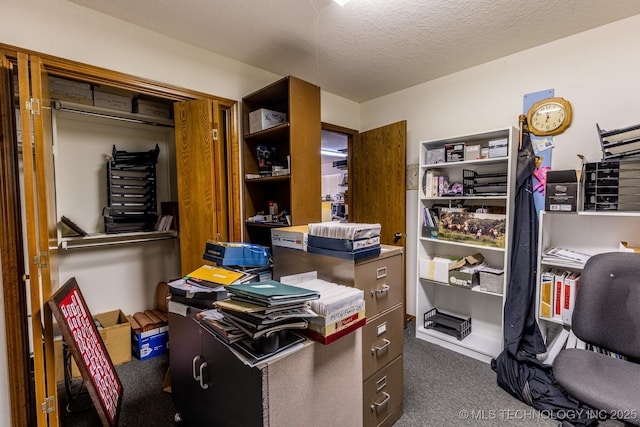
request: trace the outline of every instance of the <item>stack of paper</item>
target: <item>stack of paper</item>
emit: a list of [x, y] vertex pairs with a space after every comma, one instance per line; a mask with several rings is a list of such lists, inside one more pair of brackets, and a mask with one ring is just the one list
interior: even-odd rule
[[308, 319], [309, 323], [306, 334], [316, 340], [328, 344], [362, 326], [366, 323], [364, 293], [362, 289], [341, 285], [316, 278], [303, 282], [299, 285], [320, 292], [320, 298], [309, 303], [312, 310], [319, 316]]
[[307, 252], [353, 260], [357, 260], [372, 256], [379, 255], [381, 251], [380, 240], [380, 234], [381, 228], [380, 224], [349, 223], [331, 222], [309, 224], [309, 231], [307, 239]]
[[214, 302], [229, 297], [225, 286], [236, 283], [244, 283], [251, 280], [256, 280], [257, 275], [251, 272], [232, 269], [228, 267], [219, 267], [208, 265], [203, 265], [182, 278], [168, 283], [171, 299], [177, 302], [202, 309], [209, 309], [214, 308]]
[[315, 223], [309, 224], [309, 235], [341, 239], [355, 240], [379, 236], [381, 231], [381, 224], [350, 223], [344, 223], [332, 221], [331, 222]]
[[590, 257], [591, 255], [563, 248], [555, 247], [550, 247], [544, 251], [543, 257], [543, 261], [548, 262], [558, 262], [575, 263], [584, 265]]

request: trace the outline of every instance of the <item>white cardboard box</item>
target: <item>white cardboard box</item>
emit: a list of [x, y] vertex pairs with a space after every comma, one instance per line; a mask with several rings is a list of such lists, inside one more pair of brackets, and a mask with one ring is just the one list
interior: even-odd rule
[[107, 108], [120, 111], [132, 112], [132, 97], [129, 97], [111, 93], [103, 92], [99, 91], [96, 89], [93, 93], [94, 102], [94, 106], [99, 107]]
[[489, 152], [488, 157], [491, 158], [504, 157], [508, 156], [508, 139], [501, 139], [497, 140], [489, 141], [488, 144]]
[[50, 97], [53, 99], [63, 100], [86, 105], [93, 105], [93, 94], [91, 89], [82, 88], [70, 85], [62, 84], [52, 83], [49, 85]]
[[259, 109], [249, 113], [249, 132], [252, 133], [267, 129], [285, 123], [287, 119], [285, 113], [275, 111], [266, 109]]
[[145, 100], [140, 99], [136, 99], [134, 103], [134, 112], [144, 115], [151, 116], [159, 118], [170, 118], [170, 107], [167, 105]]
[[456, 261], [449, 258], [436, 256], [432, 258], [420, 258], [419, 265], [420, 277], [426, 279], [446, 283], [448, 283], [449, 277], [449, 266]]
[[308, 230], [308, 224], [288, 227], [274, 228], [271, 231], [272, 245], [306, 251], [307, 250]]

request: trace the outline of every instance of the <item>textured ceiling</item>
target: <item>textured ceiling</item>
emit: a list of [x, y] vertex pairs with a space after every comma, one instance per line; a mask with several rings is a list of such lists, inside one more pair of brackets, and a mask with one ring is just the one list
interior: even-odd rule
[[523, 50], [640, 13], [640, 0], [352, 0], [342, 8], [331, 0], [86, 0], [68, 0], [75, 3], [280, 75], [293, 75], [316, 84], [324, 90], [357, 102], [362, 102]]

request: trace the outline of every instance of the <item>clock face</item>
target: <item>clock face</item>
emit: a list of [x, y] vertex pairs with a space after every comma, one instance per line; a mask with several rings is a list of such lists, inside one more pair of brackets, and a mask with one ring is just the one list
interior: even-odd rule
[[537, 108], [532, 115], [531, 126], [533, 126], [540, 131], [549, 132], [559, 128], [566, 119], [566, 111], [564, 107], [557, 103], [548, 103]]
[[560, 98], [550, 98], [539, 102], [533, 105], [528, 114], [528, 123], [531, 131], [536, 135], [552, 135], [560, 133], [569, 126], [571, 119], [571, 107], [567, 100]]

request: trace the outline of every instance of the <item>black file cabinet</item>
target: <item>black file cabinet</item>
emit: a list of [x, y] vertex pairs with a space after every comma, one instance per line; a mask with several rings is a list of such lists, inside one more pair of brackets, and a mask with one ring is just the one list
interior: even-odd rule
[[332, 425], [349, 426], [362, 426], [362, 414], [360, 408], [362, 396], [362, 382], [360, 373], [362, 369], [361, 332], [356, 331], [327, 346], [308, 340], [296, 351], [252, 367], [240, 360], [227, 345], [221, 342], [199, 324], [193, 317], [201, 310], [174, 302], [169, 302], [170, 363], [173, 400], [178, 410], [184, 426], [200, 426], [231, 427], [244, 426], [287, 427], [301, 425], [309, 427]]
[[262, 426], [262, 380], [260, 370], [251, 368], [245, 365], [222, 343], [216, 339], [196, 322], [193, 317], [200, 310], [189, 307], [186, 316], [169, 312], [170, 336], [170, 361], [172, 381], [172, 397], [182, 420], [182, 425], [191, 426], [213, 425], [222, 427], [227, 426]]

